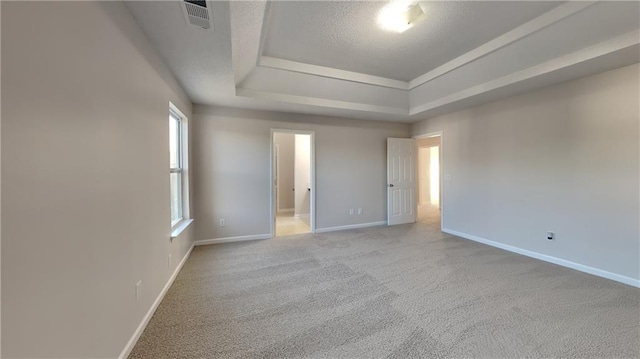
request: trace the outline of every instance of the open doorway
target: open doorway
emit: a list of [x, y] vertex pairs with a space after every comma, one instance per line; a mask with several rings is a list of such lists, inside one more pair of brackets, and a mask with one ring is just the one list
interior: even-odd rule
[[441, 228], [441, 201], [442, 197], [441, 184], [441, 163], [442, 155], [441, 151], [442, 137], [442, 133], [416, 137], [418, 150], [417, 152], [418, 168], [417, 201], [417, 222], [431, 224], [435, 227]]
[[272, 130], [272, 150], [273, 156], [272, 181], [273, 185], [272, 198], [272, 236], [282, 236], [314, 232], [315, 227], [314, 214], [314, 185], [313, 133], [300, 131], [278, 130]]

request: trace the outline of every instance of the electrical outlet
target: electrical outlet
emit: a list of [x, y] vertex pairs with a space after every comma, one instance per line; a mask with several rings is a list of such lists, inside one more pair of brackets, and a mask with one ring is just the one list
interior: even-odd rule
[[226, 224], [226, 223], [225, 219], [220, 219], [220, 227], [224, 227]]
[[551, 241], [555, 241], [556, 237], [555, 233], [553, 232], [547, 232], [547, 240]]
[[354, 209], [352, 208], [350, 209], [349, 210], [349, 214], [352, 215], [354, 214]]
[[171, 269], [172, 260], [172, 256], [173, 255], [169, 254], [168, 259], [168, 268]]
[[362, 215], [363, 211], [362, 208], [358, 208], [357, 213], [359, 214], [357, 215]]
[[142, 282], [140, 279], [136, 284], [135, 288], [136, 292], [136, 301], [139, 301], [141, 297]]

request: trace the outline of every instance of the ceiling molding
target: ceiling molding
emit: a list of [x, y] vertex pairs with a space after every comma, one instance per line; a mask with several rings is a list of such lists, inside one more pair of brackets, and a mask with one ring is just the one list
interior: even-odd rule
[[303, 73], [342, 80], [398, 89], [405, 90], [409, 90], [409, 82], [366, 74], [315, 65], [266, 56], [263, 55], [265, 45], [269, 30], [269, 26], [271, 14], [271, 0], [267, 0], [266, 2], [261, 32], [260, 35], [258, 55], [257, 54], [256, 65], [289, 71]]
[[408, 116], [409, 112], [408, 109], [394, 107], [373, 105], [369, 104], [350, 102], [320, 98], [293, 95], [278, 93], [261, 91], [243, 88], [236, 88], [236, 96], [246, 97], [297, 104], [331, 108], [369, 112], [384, 114]]
[[557, 58], [513, 73], [458, 92], [410, 109], [410, 115], [415, 115], [478, 95], [510, 85], [540, 76], [555, 71], [611, 53], [640, 44], [640, 39], [638, 30], [634, 30], [620, 36]]
[[[261, 6], [238, 6], [232, 9], [228, 2], [212, 2], [217, 27], [215, 32], [203, 32], [185, 25], [178, 7], [165, 2], [131, 1], [126, 3], [138, 23], [186, 91], [192, 102], [213, 105], [322, 114], [363, 119], [410, 122], [512, 95], [520, 91], [527, 91], [631, 64], [639, 61], [640, 45], [637, 15], [638, 4], [598, 1], [563, 3], [506, 33], [472, 49], [458, 48], [464, 55], [446, 60], [444, 64], [424, 74], [427, 85], [412, 88], [416, 80], [405, 81], [285, 60], [262, 55], [274, 29], [276, 5], [267, 0], [260, 0]], [[470, 72], [483, 73], [476, 78]], [[241, 76], [248, 70], [248, 77]]]
[[569, 1], [526, 23], [462, 55], [408, 82], [410, 90], [432, 80], [475, 60], [512, 43], [557, 22], [582, 10], [596, 3], [598, 1]]
[[266, 41], [270, 19], [271, 4], [271, 0], [267, 0], [265, 6], [259, 43], [258, 51], [256, 61], [256, 65], [259, 66], [261, 62], [261, 58], [264, 50], [264, 46]]
[[490, 41], [416, 78], [408, 82], [377, 76], [304, 63], [266, 56], [263, 56], [264, 46], [267, 37], [270, 18], [270, 6], [271, 0], [266, 4], [257, 62], [257, 66], [261, 66], [337, 79], [405, 90], [410, 90], [428, 82], [460, 67], [508, 45], [576, 13], [596, 3], [601, 0], [587, 1], [569, 1]]
[[406, 116], [413, 116], [492, 91], [511, 85], [528, 80], [618, 51], [640, 44], [640, 34], [637, 29], [614, 38], [554, 59], [498, 78], [440, 98], [421, 105], [406, 108], [401, 108], [335, 100], [305, 96], [299, 96], [237, 87], [236, 96], [297, 104], [382, 114]]
[[386, 87], [404, 90], [408, 90], [410, 86], [408, 82], [349, 71], [303, 63], [265, 56], [261, 56], [258, 65], [273, 68], [289, 71], [303, 73], [342, 80]]

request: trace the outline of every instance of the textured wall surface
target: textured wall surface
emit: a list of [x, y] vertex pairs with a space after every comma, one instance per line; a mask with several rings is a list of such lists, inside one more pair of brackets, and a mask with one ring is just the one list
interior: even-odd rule
[[[198, 240], [250, 235], [268, 234], [270, 230], [270, 196], [269, 153], [271, 129], [289, 129], [315, 131], [316, 197], [316, 228], [321, 228], [382, 221], [386, 221], [386, 137], [409, 137], [409, 125], [313, 116], [212, 107], [195, 106], [193, 126], [194, 144], [193, 160], [196, 171], [194, 181], [195, 190], [196, 235]], [[363, 214], [350, 216], [348, 209], [363, 207]], [[221, 218], [226, 219], [226, 226], [221, 228], [218, 224]]]
[[[615, 70], [414, 124], [412, 130], [414, 135], [443, 130], [443, 227], [504, 244], [570, 261], [634, 279], [640, 279], [639, 181], [639, 64]], [[546, 241], [546, 231], [556, 232], [557, 238], [555, 242]]]
[[[191, 113], [191, 104], [156, 54], [124, 5], [118, 2], [2, 2], [2, 225], [2, 358], [114, 358], [118, 356], [192, 243], [192, 227], [170, 242], [168, 111], [170, 101], [189, 117]], [[135, 285], [142, 280], [141, 300], [136, 301]], [[173, 259], [170, 267], [167, 259], [171, 253]]]

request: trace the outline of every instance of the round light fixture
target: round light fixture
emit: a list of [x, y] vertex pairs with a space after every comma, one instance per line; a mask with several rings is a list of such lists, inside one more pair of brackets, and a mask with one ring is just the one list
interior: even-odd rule
[[378, 25], [385, 30], [400, 33], [404, 32], [410, 28], [425, 17], [425, 14], [420, 4], [414, 1], [400, 0], [393, 0], [382, 7], [378, 14], [377, 21]]

